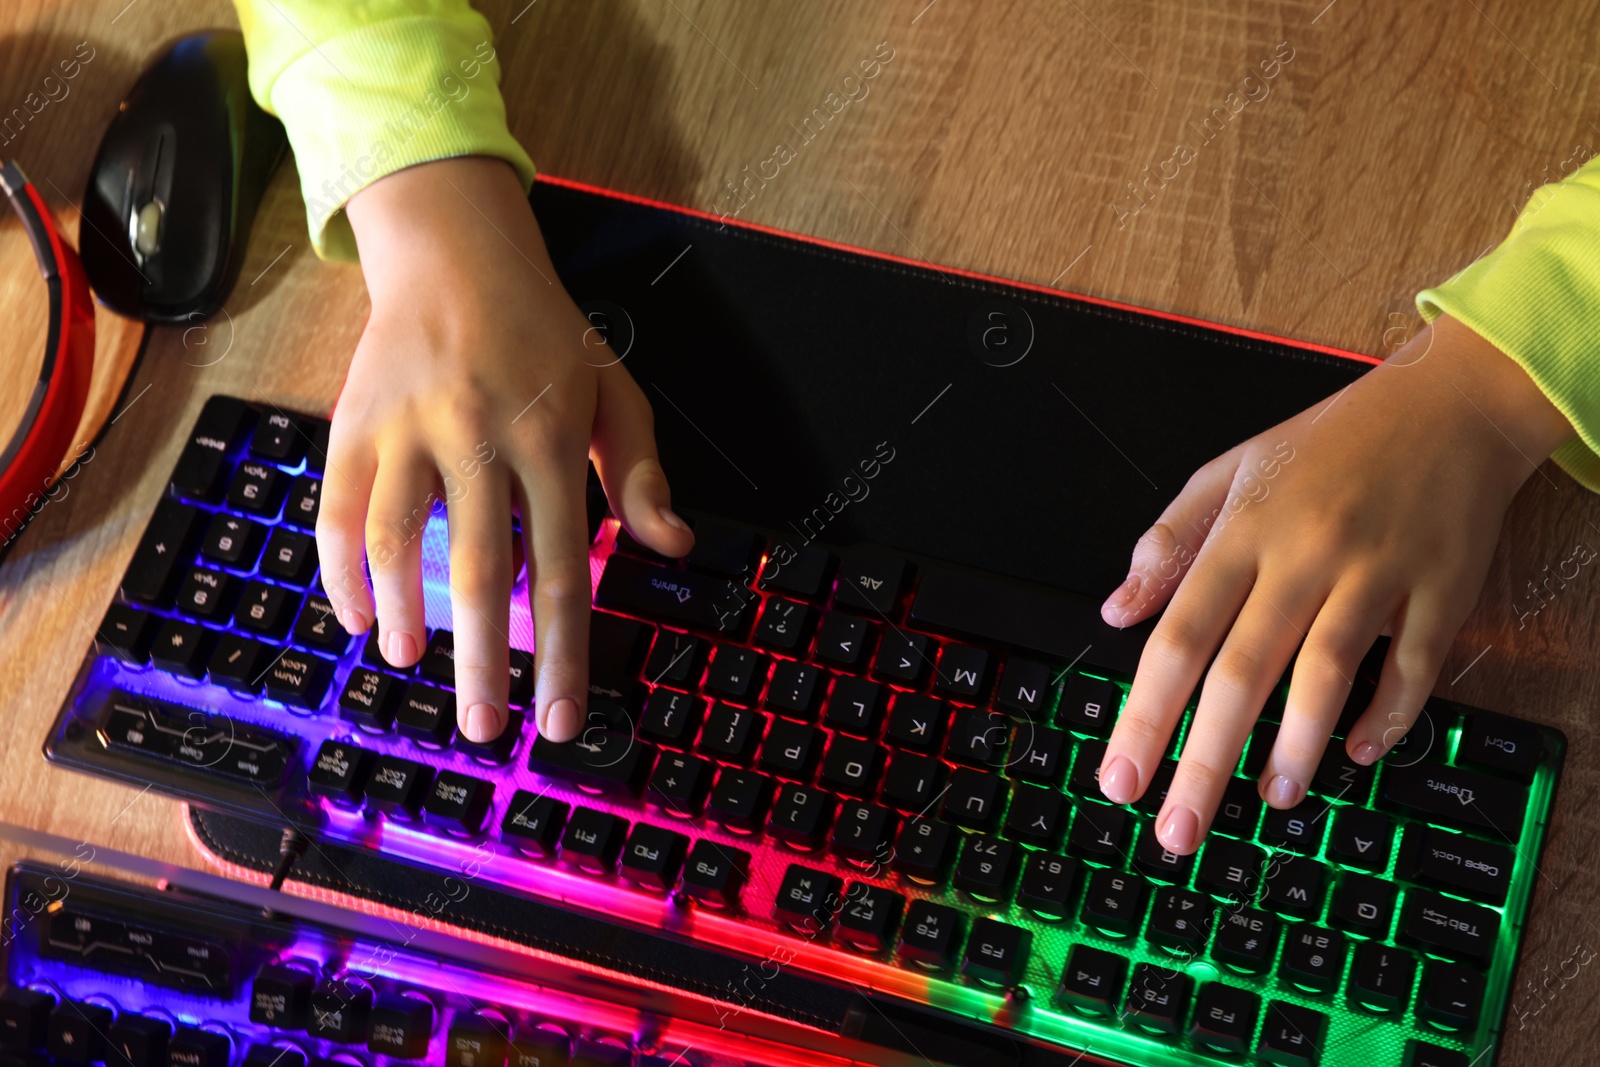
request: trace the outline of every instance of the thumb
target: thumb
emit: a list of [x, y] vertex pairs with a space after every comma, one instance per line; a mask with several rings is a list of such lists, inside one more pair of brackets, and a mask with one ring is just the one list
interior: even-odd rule
[[1214, 459], [1195, 472], [1175, 499], [1167, 506], [1155, 524], [1140, 537], [1134, 547], [1128, 576], [1102, 605], [1102, 618], [1116, 627], [1128, 627], [1159, 612], [1171, 598], [1212, 528], [1221, 510], [1238, 467], [1242, 445]]
[[616, 364], [600, 371], [596, 415], [590, 452], [611, 508], [634, 537], [652, 549], [672, 559], [684, 556], [693, 545], [693, 535], [686, 522], [672, 511], [670, 489], [659, 459], [653, 431], [653, 413], [646, 397], [625, 369]]

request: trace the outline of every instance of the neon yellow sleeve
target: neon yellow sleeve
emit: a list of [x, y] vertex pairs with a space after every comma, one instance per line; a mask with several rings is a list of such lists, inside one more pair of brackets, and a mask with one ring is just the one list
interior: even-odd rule
[[532, 160], [510, 134], [498, 85], [500, 73], [488, 21], [462, 0], [234, 0], [248, 48], [250, 89], [258, 104], [284, 122], [298, 168], [312, 242], [319, 257], [355, 260], [356, 244], [342, 207], [357, 190], [388, 174], [422, 162], [466, 155], [486, 155], [508, 160], [529, 188], [535, 175]]
[[1418, 294], [1416, 304], [1427, 322], [1448, 312], [1515, 360], [1574, 426], [1579, 436], [1553, 454], [1557, 463], [1587, 488], [1600, 492], [1600, 157], [1595, 158], [1561, 181], [1540, 187], [1523, 209], [1505, 240], [1492, 252], [1443, 283]]

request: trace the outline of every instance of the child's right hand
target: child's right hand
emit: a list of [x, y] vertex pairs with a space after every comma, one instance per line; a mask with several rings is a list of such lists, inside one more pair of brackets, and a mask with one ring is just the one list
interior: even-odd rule
[[1446, 317], [1338, 395], [1241, 444], [1200, 469], [1135, 547], [1129, 577], [1101, 609], [1107, 622], [1125, 627], [1161, 611], [1100, 768], [1100, 789], [1115, 803], [1131, 803], [1148, 788], [1181, 713], [1205, 673], [1198, 709], [1156, 826], [1157, 839], [1173, 854], [1193, 854], [1203, 838], [1260, 710], [1301, 643], [1280, 731], [1257, 787], [1267, 804], [1286, 809], [1302, 800], [1349, 693], [1358, 664], [1380, 633], [1393, 633], [1377, 692], [1344, 743], [1352, 760], [1372, 764], [1415, 723], [1457, 632], [1481, 589], [1507, 506], [1538, 463], [1575, 434], [1572, 426], [1516, 363], [1458, 321]]
[[420, 536], [434, 498], [447, 500], [458, 729], [471, 740], [488, 741], [501, 734], [508, 720], [508, 615], [515, 568], [510, 522], [513, 505], [522, 516], [536, 643], [536, 719], [540, 733], [562, 742], [578, 735], [588, 695], [587, 636], [591, 593], [585, 501], [587, 458], [593, 456], [612, 509], [639, 540], [666, 556], [683, 556], [694, 541], [688, 528], [671, 510], [668, 484], [658, 461], [650, 403], [561, 287], [520, 183], [508, 163], [469, 156], [414, 166], [384, 177], [358, 192], [347, 205], [373, 307], [335, 412], [317, 531], [324, 586], [344, 628], [358, 635], [379, 622], [384, 657], [397, 668], [416, 664], [426, 646]]

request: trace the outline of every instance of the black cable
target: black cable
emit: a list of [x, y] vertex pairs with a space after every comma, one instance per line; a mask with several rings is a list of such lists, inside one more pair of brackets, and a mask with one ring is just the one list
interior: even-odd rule
[[279, 861], [271, 877], [270, 888], [275, 891], [281, 890], [283, 884], [294, 865], [304, 854], [308, 845], [307, 839], [297, 830], [291, 827], [285, 827], [279, 849]]

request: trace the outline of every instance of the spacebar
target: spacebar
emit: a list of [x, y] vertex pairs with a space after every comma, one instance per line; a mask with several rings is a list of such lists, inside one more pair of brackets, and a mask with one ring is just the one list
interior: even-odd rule
[[919, 628], [962, 636], [983, 643], [999, 643], [1066, 661], [1077, 661], [1130, 675], [1135, 672], [1145, 639], [1153, 625], [1150, 621], [1126, 630], [1117, 630], [1101, 621], [1098, 605], [1084, 598], [1044, 588], [1016, 585], [994, 578], [931, 566], [925, 569], [910, 611], [910, 622]]

